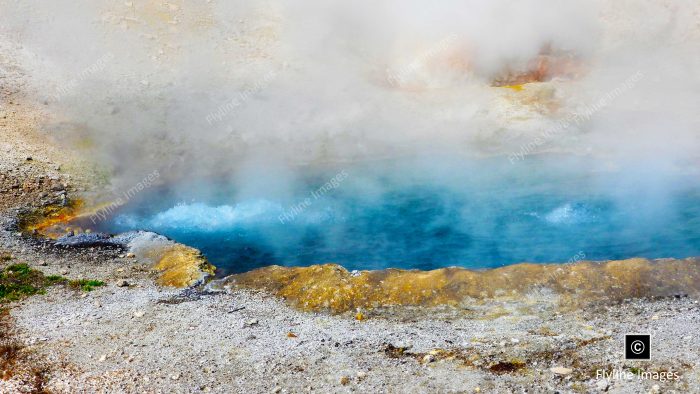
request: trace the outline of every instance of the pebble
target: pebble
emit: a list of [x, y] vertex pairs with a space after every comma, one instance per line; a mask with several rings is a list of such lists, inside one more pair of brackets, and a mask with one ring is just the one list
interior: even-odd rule
[[107, 357], [106, 354], [104, 354], [99, 357], [99, 362], [103, 362], [105, 361]]
[[366, 379], [367, 373], [363, 371], [359, 371], [358, 373], [357, 371], [357, 378], [360, 380]]
[[256, 325], [260, 324], [259, 323], [258, 319], [251, 319], [244, 323], [244, 327], [248, 327]]
[[567, 375], [571, 373], [572, 373], [573, 370], [569, 368], [561, 367], [553, 367], [549, 369], [552, 372], [559, 375]]
[[133, 316], [137, 318], [140, 318], [144, 316], [145, 314], [145, 312], [143, 311], [137, 311], [135, 312], [134, 312]]
[[596, 388], [601, 391], [605, 391], [608, 389], [609, 385], [607, 380], [603, 379], [601, 380], [599, 380], [596, 384]]
[[428, 354], [424, 356], [422, 360], [423, 360], [424, 363], [430, 363], [434, 361], [435, 361], [435, 356], [431, 354]]
[[172, 375], [169, 377], [173, 380], [178, 380], [180, 378], [180, 374], [178, 373]]
[[118, 287], [128, 287], [130, 285], [128, 281], [124, 280], [123, 280], [119, 282]]

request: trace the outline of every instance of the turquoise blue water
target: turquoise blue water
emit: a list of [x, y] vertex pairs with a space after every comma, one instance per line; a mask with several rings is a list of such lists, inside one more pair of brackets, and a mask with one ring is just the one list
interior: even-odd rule
[[263, 186], [200, 180], [145, 191], [116, 214], [102, 229], [113, 232], [145, 228], [198, 248], [224, 273], [240, 272], [268, 265], [306, 265], [334, 262], [351, 269], [412, 268], [425, 270], [449, 266], [487, 268], [522, 262], [558, 262], [617, 259], [633, 257], [684, 257], [700, 255], [700, 184], [696, 176], [651, 168], [612, 169], [584, 158], [534, 158], [514, 163], [502, 158], [468, 161], [426, 157], [419, 160], [381, 161], [319, 169], [299, 168], [291, 178], [263, 179]]

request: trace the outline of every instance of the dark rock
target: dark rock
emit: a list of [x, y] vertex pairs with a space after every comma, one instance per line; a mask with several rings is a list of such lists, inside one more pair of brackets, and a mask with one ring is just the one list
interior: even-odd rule
[[104, 233], [82, 233], [75, 235], [69, 234], [60, 238], [56, 241], [56, 245], [78, 247], [87, 247], [109, 245], [113, 245], [114, 243], [109, 235]]

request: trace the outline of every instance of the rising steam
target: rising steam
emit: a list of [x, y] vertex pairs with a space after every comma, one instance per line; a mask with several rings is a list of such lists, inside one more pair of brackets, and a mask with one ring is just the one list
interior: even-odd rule
[[[694, 1], [559, 1], [364, 1], [210, 1], [206, 2], [106, 1], [5, 1], [0, 1], [1, 39], [18, 47], [35, 96], [57, 114], [45, 129], [57, 140], [88, 147], [90, 154], [113, 169], [114, 179], [129, 184], [158, 169], [164, 181], [176, 182], [194, 177], [228, 178], [242, 190], [283, 190], [294, 181], [297, 167], [418, 155], [504, 156], [552, 151], [590, 155], [609, 169], [632, 168], [636, 180], [646, 178], [640, 168], [663, 170], [697, 168], [700, 89], [700, 28], [696, 21], [700, 6]], [[631, 87], [620, 90], [633, 76], [640, 76]], [[556, 133], [542, 134], [568, 120]]]

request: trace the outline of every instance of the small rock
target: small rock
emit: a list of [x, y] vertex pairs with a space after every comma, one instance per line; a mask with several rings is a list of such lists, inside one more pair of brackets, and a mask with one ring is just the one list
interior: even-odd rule
[[340, 384], [342, 385], [346, 385], [350, 383], [350, 378], [346, 376], [342, 376], [340, 379]]
[[244, 323], [244, 327], [248, 327], [256, 325], [260, 324], [258, 323], [260, 322], [256, 319], [252, 319]]
[[99, 361], [99, 362], [103, 362], [105, 361], [107, 356], [105, 355], [107, 354], [104, 354], [100, 356]]
[[178, 380], [180, 378], [180, 374], [178, 373], [172, 375], [169, 377], [173, 380]]
[[424, 356], [422, 360], [425, 363], [430, 363], [434, 361], [435, 361], [435, 356], [431, 354], [428, 354]]
[[572, 373], [573, 370], [569, 368], [561, 367], [553, 367], [549, 369], [552, 372], [559, 375], [567, 375], [571, 373]]
[[357, 371], [357, 378], [360, 380], [366, 379], [367, 373], [363, 371], [359, 371], [358, 373]]
[[601, 380], [599, 380], [596, 384], [596, 388], [600, 391], [605, 391], [608, 389], [609, 385], [607, 380], [603, 379]]
[[653, 315], [651, 318], [651, 320], [658, 320], [659, 318], [659, 316], [657, 315]]
[[513, 343], [517, 343], [516, 344], [520, 342], [519, 339], [515, 338], [511, 338], [511, 342]]
[[292, 332], [288, 332], [287, 335], [288, 338], [297, 338], [297, 335], [296, 334]]
[[27, 158], [26, 156], [26, 161], [31, 161], [34, 159], [30, 156], [28, 156]]
[[145, 314], [145, 312], [140, 310], [135, 312], [134, 312], [133, 316], [137, 318], [140, 318], [144, 316]]
[[126, 256], [128, 258], [134, 258], [137, 256], [133, 253], [127, 253]]
[[660, 390], [660, 386], [658, 384], [654, 384], [656, 385], [653, 385], [651, 391], [652, 389], [652, 392], [658, 393]]
[[128, 281], [124, 280], [123, 280], [118, 283], [118, 287], [129, 287], [129, 285], [130, 285]]

